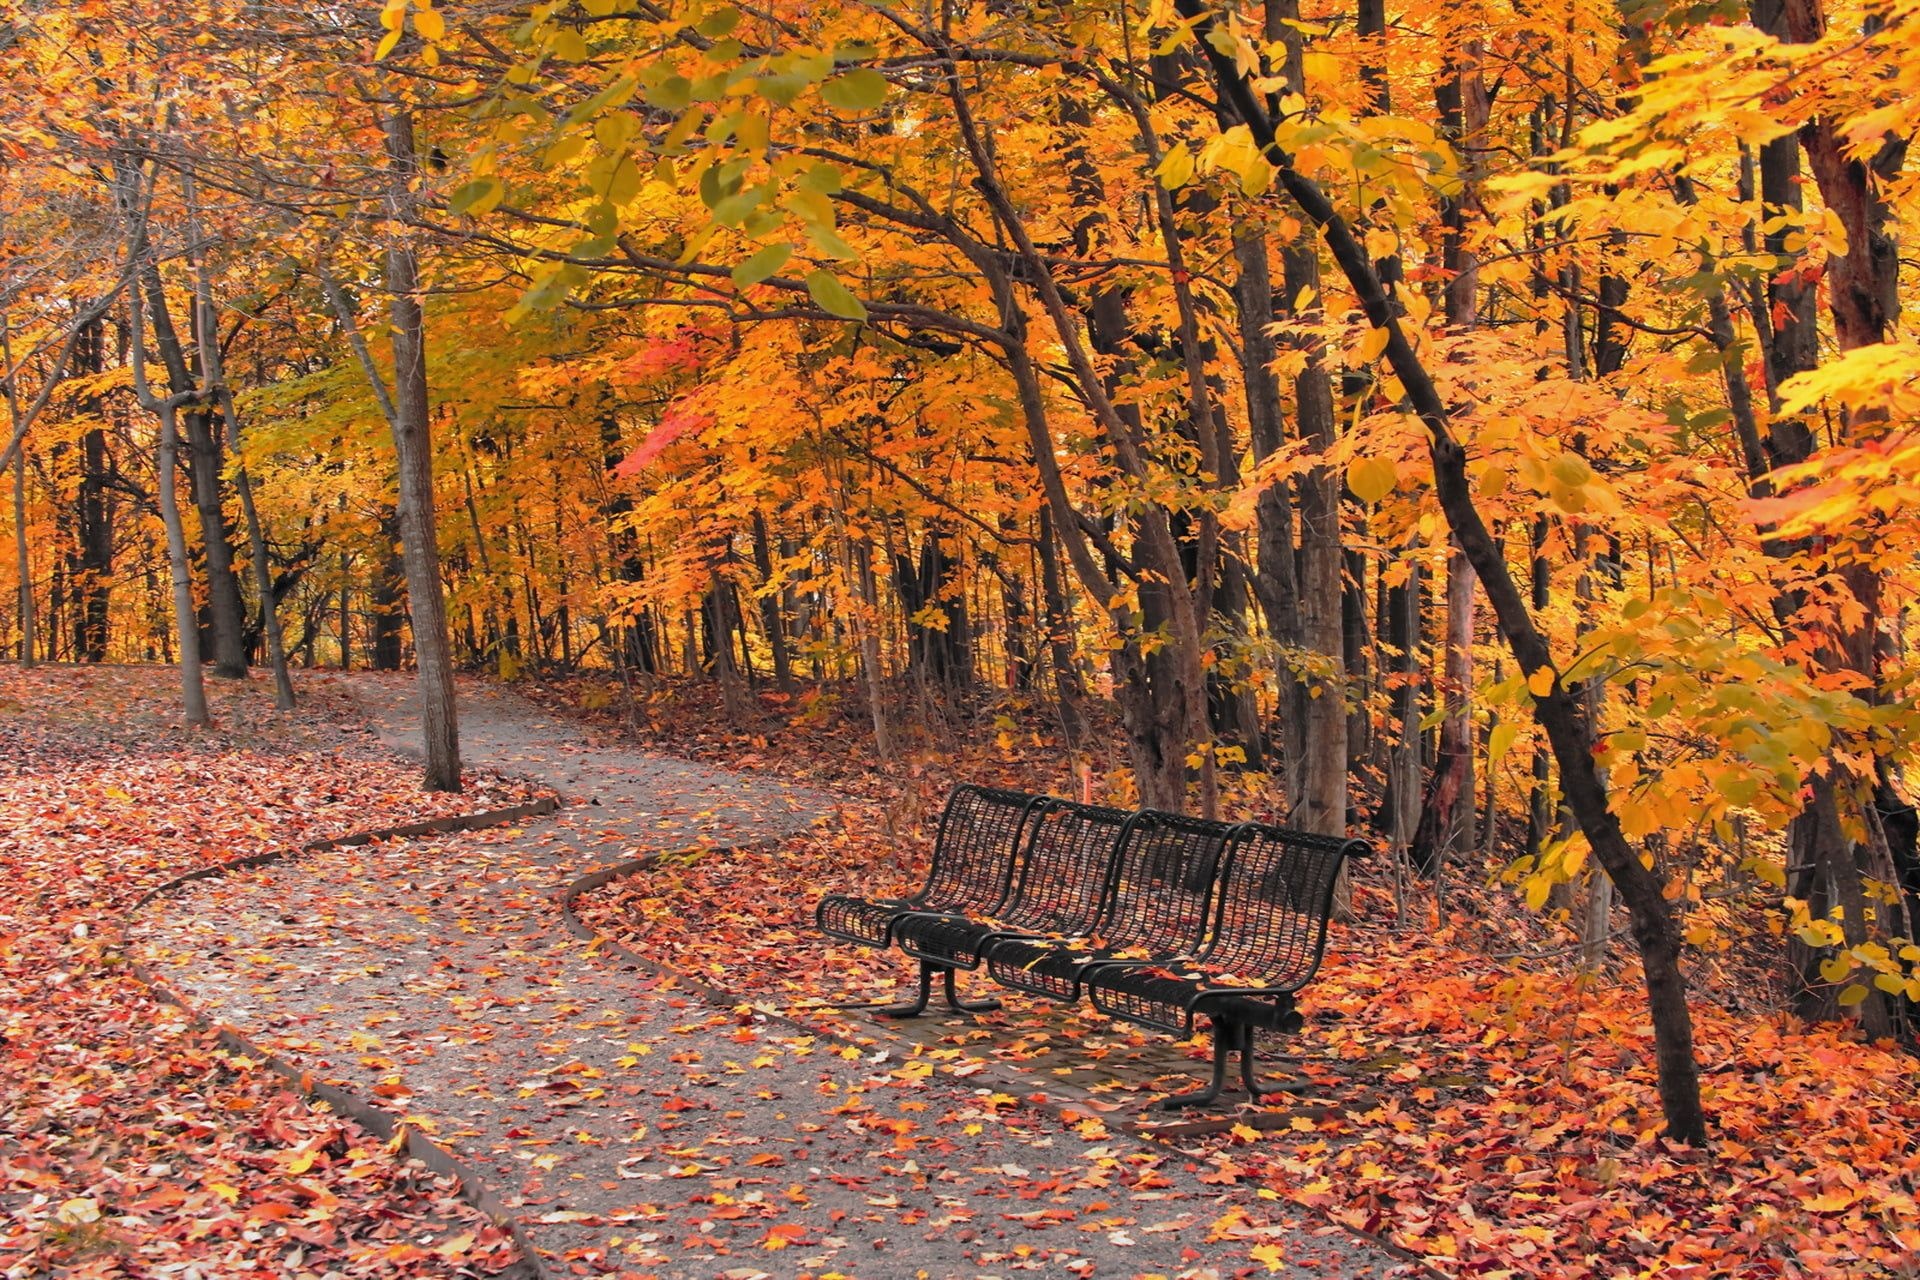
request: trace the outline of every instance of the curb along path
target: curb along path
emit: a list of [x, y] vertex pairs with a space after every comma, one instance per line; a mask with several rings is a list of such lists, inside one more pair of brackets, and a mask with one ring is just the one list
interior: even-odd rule
[[[1304, 1265], [1328, 1277], [1384, 1276], [1402, 1267], [1390, 1254], [1242, 1186], [1201, 1186], [1170, 1156], [1123, 1139], [1094, 1140], [943, 1078], [908, 1078], [851, 1048], [749, 1013], [715, 1008], [673, 975], [612, 968], [564, 927], [557, 898], [578, 877], [649, 853], [779, 840], [832, 809], [834, 798], [764, 776], [749, 776], [630, 749], [595, 747], [574, 727], [501, 690], [463, 686], [460, 717], [467, 762], [542, 781], [564, 794], [568, 807], [522, 825], [438, 839], [330, 850], [188, 886], [135, 921], [135, 947], [151, 970], [217, 1019], [319, 1079], [380, 1104], [457, 1155], [511, 1215], [548, 1274], [714, 1277], [796, 1276], [1231, 1275]], [[341, 683], [387, 742], [413, 747], [408, 684], [359, 677]]]

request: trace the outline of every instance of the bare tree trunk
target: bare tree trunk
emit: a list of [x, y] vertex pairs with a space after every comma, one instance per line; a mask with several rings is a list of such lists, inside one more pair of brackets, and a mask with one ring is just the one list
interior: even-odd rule
[[344, 672], [351, 669], [351, 597], [352, 579], [351, 568], [352, 558], [350, 554], [343, 551], [340, 556], [340, 585], [338, 593], [337, 623], [339, 650], [339, 669]]
[[1439, 874], [1449, 851], [1472, 849], [1474, 842], [1473, 821], [1474, 789], [1472, 703], [1472, 653], [1476, 575], [1464, 552], [1455, 544], [1447, 559], [1446, 622], [1442, 689], [1445, 711], [1441, 724], [1438, 756], [1414, 842], [1414, 859], [1428, 874]]
[[[1474, 747], [1472, 718], [1472, 651], [1476, 576], [1472, 565], [1456, 541], [1448, 556], [1443, 690], [1445, 713], [1441, 726], [1438, 757], [1414, 846], [1414, 859], [1428, 872], [1439, 875], [1448, 852], [1474, 848]], [[1465, 156], [1460, 193], [1441, 199], [1443, 266], [1447, 274], [1445, 302], [1449, 325], [1466, 330], [1478, 324], [1478, 262], [1466, 241], [1466, 210], [1474, 199], [1480, 164], [1476, 158], [1488, 120], [1489, 104], [1479, 65], [1480, 42], [1470, 40], [1464, 52], [1465, 61], [1435, 84], [1436, 105], [1442, 129]]]
[[[35, 622], [30, 553], [27, 529], [27, 510], [25, 496], [25, 456], [23, 448], [15, 456], [12, 471], [12, 484], [18, 587], [18, 620], [20, 635], [19, 662], [22, 667], [32, 667], [35, 663]], [[9, 379], [9, 401], [13, 401], [12, 385]], [[17, 404], [10, 404], [17, 414]]]
[[[1298, 486], [1301, 548], [1299, 590], [1302, 642], [1316, 666], [1305, 683], [1304, 766], [1292, 821], [1305, 830], [1335, 835], [1345, 834], [1348, 802], [1348, 723], [1344, 625], [1344, 564], [1341, 523], [1342, 480], [1332, 465], [1323, 461], [1305, 473]], [[1307, 364], [1294, 381], [1298, 434], [1324, 458], [1337, 443], [1332, 387], [1318, 342], [1309, 347]], [[1320, 297], [1319, 248], [1309, 240], [1283, 249], [1283, 295], [1290, 300]], [[1297, 0], [1276, 0], [1267, 11], [1284, 19], [1278, 34], [1286, 52], [1283, 75], [1296, 92], [1304, 91], [1304, 44]], [[1344, 871], [1340, 899], [1345, 913]]]
[[[235, 469], [235, 483], [247, 528], [251, 566], [260, 603], [262, 627], [274, 681], [276, 708], [283, 711], [294, 709], [295, 700], [274, 593], [267, 548], [248, 473], [243, 462]], [[238, 451], [242, 433], [232, 394], [226, 382], [217, 315], [203, 261], [197, 247], [190, 254], [194, 276], [194, 294], [203, 374], [215, 393], [226, 429], [228, 446]], [[199, 238], [197, 201], [191, 174], [182, 176], [184, 198], [187, 202], [189, 235], [196, 243]]]
[[[198, 512], [207, 581], [209, 626], [214, 675], [238, 680], [248, 675], [243, 640], [243, 614], [222, 498], [220, 453], [209, 422], [210, 402], [192, 396], [184, 404], [186, 434], [190, 448], [189, 467], [192, 497]], [[139, 272], [148, 304], [156, 347], [176, 395], [196, 390], [195, 376], [169, 313], [164, 283], [157, 265], [149, 260]]]
[[198, 622], [194, 605], [185, 534], [176, 490], [178, 438], [176, 416], [179, 406], [200, 393], [192, 390], [180, 391], [163, 399], [153, 396], [147, 377], [144, 354], [145, 333], [139, 289], [130, 290], [130, 345], [133, 385], [140, 405], [159, 416], [160, 426], [157, 465], [156, 492], [166, 538], [181, 681], [184, 719], [187, 725], [200, 728], [210, 723], [200, 659]]
[[753, 540], [756, 568], [761, 578], [761, 592], [760, 607], [763, 626], [771, 652], [776, 687], [781, 694], [790, 696], [795, 692], [785, 617], [782, 608], [782, 592], [771, 587], [773, 575], [771, 545], [764, 515], [756, 509], [753, 519]]
[[[35, 610], [27, 520], [25, 480], [26, 461], [24, 443], [14, 450], [12, 473], [12, 489], [18, 586], [18, 621], [20, 633], [19, 663], [23, 667], [32, 667], [36, 660]], [[5, 392], [9, 413], [10, 434], [22, 425], [22, 412], [18, 397], [17, 370], [14, 365], [9, 334], [5, 316], [0, 314], [0, 358], [5, 370]]]
[[383, 120], [390, 182], [386, 284], [390, 293], [391, 339], [394, 363], [393, 413], [389, 421], [398, 459], [400, 533], [406, 569], [426, 763], [425, 785], [431, 790], [457, 792], [461, 789], [456, 698], [437, 541], [424, 326], [416, 256], [408, 224], [414, 199], [412, 185], [417, 171], [412, 117], [403, 110]]

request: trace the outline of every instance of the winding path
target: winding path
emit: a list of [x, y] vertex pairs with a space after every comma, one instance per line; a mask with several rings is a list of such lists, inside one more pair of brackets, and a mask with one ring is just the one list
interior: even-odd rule
[[[146, 961], [197, 1003], [263, 1046], [362, 1096], [372, 1096], [461, 1155], [514, 1214], [549, 1275], [697, 1277], [840, 1275], [853, 1277], [1228, 1276], [1280, 1269], [1330, 1277], [1384, 1276], [1405, 1269], [1389, 1253], [1244, 1186], [1203, 1186], [1164, 1150], [1118, 1136], [1089, 1136], [952, 1080], [900, 1070], [900, 1063], [742, 1011], [713, 1007], [671, 976], [615, 967], [564, 928], [556, 899], [577, 876], [644, 853], [773, 840], [802, 829], [838, 801], [780, 781], [594, 743], [577, 728], [500, 689], [462, 688], [461, 726], [467, 762], [548, 782], [568, 801], [558, 814], [515, 828], [321, 853], [199, 884], [150, 908], [135, 934]], [[414, 750], [408, 683], [361, 676], [339, 682], [383, 739]]]

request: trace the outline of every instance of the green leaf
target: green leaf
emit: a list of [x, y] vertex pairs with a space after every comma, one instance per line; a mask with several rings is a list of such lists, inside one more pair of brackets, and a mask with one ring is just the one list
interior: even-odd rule
[[491, 211], [501, 203], [505, 193], [503, 184], [492, 178], [479, 178], [464, 184], [455, 190], [449, 198], [450, 207], [455, 212], [477, 217]]
[[673, 74], [648, 90], [645, 95], [647, 103], [660, 109], [678, 111], [687, 107], [691, 100], [691, 81], [686, 77]]
[[821, 95], [830, 106], [847, 111], [870, 111], [885, 102], [888, 89], [887, 81], [880, 73], [866, 67], [846, 72], [824, 83], [821, 87]]
[[864, 320], [868, 314], [864, 305], [831, 271], [817, 269], [806, 276], [807, 289], [814, 302], [830, 315], [849, 320]]
[[847, 261], [857, 260], [859, 254], [830, 227], [816, 222], [809, 222], [806, 227], [808, 237], [812, 244], [825, 256], [836, 260]]
[[717, 39], [731, 33], [740, 21], [741, 15], [738, 9], [730, 5], [716, 10], [705, 17], [696, 25], [696, 29], [700, 34]]
[[812, 166], [800, 179], [800, 185], [806, 189], [825, 195], [831, 195], [841, 191], [843, 184], [843, 176], [838, 166], [822, 161]]
[[789, 244], [782, 243], [765, 246], [732, 269], [731, 276], [737, 288], [747, 289], [771, 277], [789, 260], [792, 254], [792, 248]]

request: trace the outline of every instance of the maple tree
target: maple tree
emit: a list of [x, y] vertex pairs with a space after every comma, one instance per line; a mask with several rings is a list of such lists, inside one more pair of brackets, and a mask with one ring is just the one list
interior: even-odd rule
[[[217, 676], [291, 664], [419, 668], [436, 786], [459, 785], [452, 671], [576, 676], [634, 723], [673, 690], [712, 688], [718, 715], [751, 740], [771, 721], [859, 723], [862, 759], [892, 773], [957, 740], [1057, 752], [1064, 786], [1123, 801], [1380, 833], [1394, 849], [1400, 911], [1444, 920], [1479, 879], [1501, 877], [1603, 966], [1612, 935], [1630, 933], [1656, 1032], [1661, 1106], [1673, 1138], [1706, 1141], [1715, 1115], [1698, 1079], [1688, 975], [1758, 940], [1790, 974], [1767, 999], [1879, 1040], [1909, 1036], [1920, 985], [1920, 851], [1908, 777], [1917, 725], [1905, 619], [1915, 592], [1915, 348], [1896, 233], [1913, 200], [1913, 5], [1757, 0], [1746, 9], [1571, 4], [1547, 26], [1530, 6], [1148, 0], [1121, 6], [396, 1], [319, 13], [208, 0], [185, 13], [147, 4], [23, 6], [7, 27], [0, 296], [12, 493], [5, 621], [21, 659], [178, 661], [192, 721], [202, 652]], [[1413, 874], [1433, 877], [1434, 903], [1407, 900]]]

